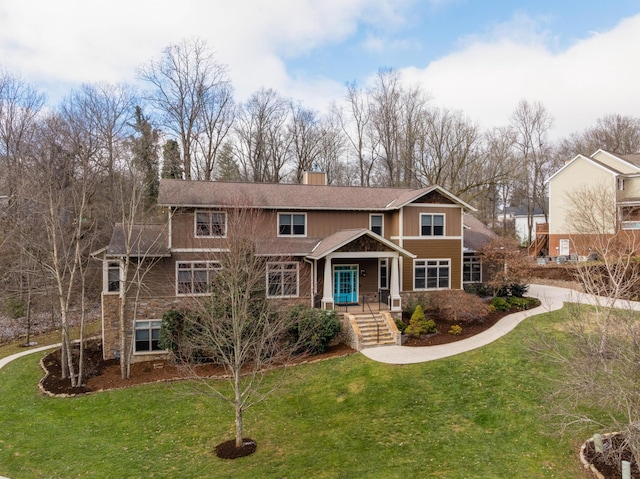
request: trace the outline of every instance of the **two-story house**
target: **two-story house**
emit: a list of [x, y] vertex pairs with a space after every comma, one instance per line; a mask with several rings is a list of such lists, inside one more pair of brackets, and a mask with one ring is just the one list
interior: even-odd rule
[[[134, 345], [134, 360], [143, 360], [159, 348], [157, 340], [162, 316], [169, 308], [188, 304], [189, 300], [207, 293], [208, 283], [220, 268], [219, 257], [224, 254], [224, 241], [229, 235], [228, 212], [237, 207], [249, 208], [257, 212], [262, 231], [269, 240], [257, 242], [257, 254], [268, 257], [265, 274], [265, 293], [271, 298], [298, 302], [327, 310], [374, 300], [393, 313], [402, 311], [402, 295], [410, 292], [462, 288], [464, 282], [481, 281], [481, 262], [474, 252], [482, 241], [491, 239], [471, 217], [465, 226], [465, 211], [474, 211], [473, 207], [438, 186], [415, 189], [327, 186], [324, 173], [309, 172], [303, 184], [235, 183], [161, 179], [158, 202], [166, 218], [166, 224], [141, 227], [130, 234], [129, 249], [132, 257], [150, 264], [143, 277], [144, 288], [136, 288], [136, 297], [128, 300], [128, 313]], [[121, 225], [116, 227], [110, 244], [98, 253], [104, 264], [104, 290], [102, 295], [104, 355], [111, 358], [119, 354], [117, 336], [121, 289], [122, 262], [127, 237]], [[473, 230], [474, 243], [465, 249], [463, 241], [465, 228]]]
[[616, 237], [622, 240], [631, 251], [637, 251], [640, 245], [637, 234], [640, 230], [640, 155], [618, 155], [602, 150], [598, 150], [590, 156], [578, 155], [569, 161], [548, 180], [550, 205], [549, 210], [549, 252], [550, 256], [585, 255], [590, 253], [599, 237]]

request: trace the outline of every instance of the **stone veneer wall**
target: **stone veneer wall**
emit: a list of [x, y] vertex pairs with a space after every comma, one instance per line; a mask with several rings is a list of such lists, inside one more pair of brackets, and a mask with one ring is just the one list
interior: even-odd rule
[[[119, 317], [120, 296], [116, 294], [102, 294], [102, 325], [103, 355], [104, 359], [111, 359], [116, 357], [120, 354]], [[141, 320], [145, 319], [160, 319], [167, 310], [186, 306], [186, 301], [181, 298], [170, 297], [168, 298], [145, 298], [138, 300], [135, 317]], [[131, 299], [126, 306], [127, 328], [127, 348], [130, 348], [133, 335], [133, 323], [135, 304]], [[133, 354], [131, 363], [142, 361], [165, 358], [167, 354], [161, 353], [154, 353], [150, 354]]]

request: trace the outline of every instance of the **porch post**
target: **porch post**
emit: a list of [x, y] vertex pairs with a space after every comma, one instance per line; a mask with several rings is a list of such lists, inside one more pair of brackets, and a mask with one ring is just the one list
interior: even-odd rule
[[397, 255], [391, 258], [390, 285], [390, 310], [393, 312], [397, 312], [401, 311], [401, 298], [399, 293], [400, 291], [400, 280], [398, 263], [399, 259]]
[[332, 262], [332, 255], [326, 255], [325, 260], [323, 286], [322, 309], [326, 310], [330, 310], [334, 309], [333, 285]]

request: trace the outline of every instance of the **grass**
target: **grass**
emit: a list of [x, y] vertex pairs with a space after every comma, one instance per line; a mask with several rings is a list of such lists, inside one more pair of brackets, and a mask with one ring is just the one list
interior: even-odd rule
[[212, 452], [217, 443], [233, 437], [233, 409], [216, 400], [190, 394], [192, 390], [185, 382], [157, 384], [67, 399], [42, 397], [35, 386], [41, 375], [37, 355], [20, 359], [0, 370], [0, 474], [13, 478], [109, 478], [113, 477], [194, 478], [426, 478], [586, 478], [577, 460], [577, 447], [584, 437], [556, 437], [545, 419], [545, 400], [554, 372], [553, 366], [532, 355], [526, 345], [535, 328], [559, 334], [555, 326], [563, 319], [564, 310], [530, 318], [504, 338], [484, 348], [447, 359], [422, 364], [398, 366], [376, 363], [359, 354], [287, 369], [279, 390], [268, 400], [245, 412], [245, 434], [258, 442], [257, 453], [235, 461], [219, 460]]
[[[61, 342], [61, 334], [60, 330], [57, 330], [40, 334], [35, 334], [31, 336], [30, 341], [37, 342], [37, 347]], [[22, 346], [25, 342], [25, 338], [23, 337], [16, 340], [5, 343], [0, 346], [0, 359], [16, 353], [23, 352], [28, 349]], [[90, 337], [98, 335], [101, 333], [101, 321], [93, 321], [85, 324], [85, 337]], [[70, 336], [72, 340], [79, 338], [79, 327], [74, 327], [70, 329]]]

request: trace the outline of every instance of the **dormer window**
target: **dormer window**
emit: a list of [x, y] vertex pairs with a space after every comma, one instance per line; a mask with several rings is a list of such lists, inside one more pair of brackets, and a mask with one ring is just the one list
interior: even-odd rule
[[226, 212], [196, 211], [195, 216], [195, 237], [226, 237]]
[[445, 223], [444, 214], [420, 214], [420, 232], [421, 236], [444, 236], [445, 227]]
[[278, 215], [278, 236], [306, 236], [306, 214], [280, 213]]

